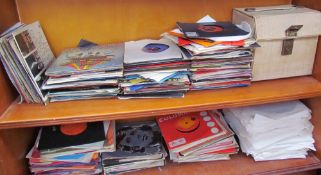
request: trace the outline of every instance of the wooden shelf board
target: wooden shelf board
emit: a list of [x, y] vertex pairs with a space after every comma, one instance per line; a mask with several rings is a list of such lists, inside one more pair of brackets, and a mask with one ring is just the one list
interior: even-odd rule
[[184, 98], [174, 99], [137, 99], [125, 100], [111, 99], [89, 100], [51, 103], [46, 106], [38, 104], [17, 104], [17, 102], [12, 103], [11, 105], [0, 118], [0, 129], [40, 126], [71, 123], [105, 120], [126, 119], [168, 114], [182, 112], [187, 112], [203, 110], [259, 104], [297, 99], [303, 99], [317, 96], [321, 96], [321, 83], [310, 76], [255, 82], [250, 87], [234, 88], [217, 90], [195, 91], [187, 93]]
[[253, 158], [246, 156], [243, 154], [235, 155], [231, 156], [231, 160], [194, 163], [182, 163], [180, 164], [169, 162], [163, 167], [147, 169], [131, 173], [133, 175], [151, 175], [149, 174], [158, 175], [182, 175], [186, 174], [191, 175], [206, 175], [219, 174], [238, 175], [242, 174], [243, 175], [255, 174], [256, 175], [272, 175], [289, 174], [321, 168], [321, 163], [319, 159], [311, 152], [306, 159], [297, 159], [279, 160], [273, 161], [255, 162]]

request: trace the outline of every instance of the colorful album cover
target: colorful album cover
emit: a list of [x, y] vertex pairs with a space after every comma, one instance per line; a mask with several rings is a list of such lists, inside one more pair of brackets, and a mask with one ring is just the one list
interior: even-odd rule
[[123, 69], [123, 64], [124, 46], [123, 42], [118, 44], [113, 44], [98, 46], [86, 47], [74, 48], [65, 50], [53, 63], [46, 72], [46, 76], [63, 76], [75, 74], [79, 74], [91, 72], [96, 72], [111, 71]]
[[236, 36], [240, 36], [249, 34], [249, 32], [247, 32], [237, 27], [236, 25], [229, 22], [219, 22], [199, 23], [187, 23], [177, 22], [177, 25], [179, 29], [183, 32], [186, 37], [191, 38], [204, 38], [217, 37]]
[[70, 124], [53, 126], [43, 127], [41, 133], [38, 148], [40, 151], [60, 148], [72, 146], [76, 146], [93, 143], [100, 142], [106, 140], [104, 126], [104, 122], [94, 122], [90, 123], [86, 123]]
[[157, 117], [157, 121], [169, 150], [172, 150], [183, 146], [188, 145], [194, 142], [205, 140], [208, 138], [214, 138], [219, 136], [225, 133], [225, 129], [220, 122], [219, 118], [221, 114], [219, 112], [205, 111], [200, 112], [182, 113], [177, 114], [173, 114], [165, 116]]

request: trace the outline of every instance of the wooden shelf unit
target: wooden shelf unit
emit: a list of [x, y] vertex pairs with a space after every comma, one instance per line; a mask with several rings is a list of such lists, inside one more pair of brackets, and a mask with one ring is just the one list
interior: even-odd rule
[[[298, 159], [278, 161], [256, 162], [251, 158], [241, 154], [233, 156], [229, 161], [177, 164], [169, 162], [165, 167], [145, 170], [135, 173], [142, 174], [233, 174], [288, 174], [321, 168], [321, 75], [321, 45], [319, 41], [313, 75], [307, 76], [257, 82], [253, 83], [250, 87], [216, 90], [188, 92], [184, 99], [161, 99], [111, 100], [107, 99], [52, 103], [46, 106], [35, 104], [17, 104], [16, 100], [17, 94], [7, 77], [1, 64], [0, 67], [0, 174], [28, 174], [28, 163], [24, 157], [34, 140], [35, 131], [37, 127], [57, 124], [119, 119], [125, 120], [169, 114], [179, 112], [185, 112], [260, 104], [298, 99], [304, 99], [305, 103], [312, 109], [313, 114], [312, 121], [315, 127], [314, 132], [315, 143], [317, 151], [309, 155], [307, 159]], [[231, 20], [231, 8], [238, 7], [260, 6], [289, 4], [304, 5], [311, 8], [321, 10], [321, 4], [316, 0], [241, 0], [237, 1], [229, 0], [223, 3], [219, 0], [192, 0], [188, 1], [170, 0], [160, 0], [156, 1], [142, 0], [133, 1], [129, 0], [54, 0], [2, 0], [0, 7], [0, 33], [10, 26], [19, 21], [30, 23], [36, 20], [40, 21], [49, 42], [56, 56], [66, 47], [74, 47], [81, 38], [88, 39], [98, 43], [111, 43], [146, 38], [158, 38], [160, 34], [174, 27], [176, 21], [194, 21], [207, 14], [212, 16], [221, 21]]]

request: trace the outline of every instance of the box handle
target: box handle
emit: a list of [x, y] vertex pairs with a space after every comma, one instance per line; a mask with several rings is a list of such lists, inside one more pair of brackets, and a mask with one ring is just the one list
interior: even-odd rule
[[297, 36], [297, 32], [304, 26], [302, 25], [293, 25], [289, 27], [285, 32], [286, 32], [286, 36], [289, 37], [296, 37]]
[[[283, 42], [281, 55], [291, 55], [293, 50], [294, 39], [292, 38], [290, 39], [284, 39]], [[295, 37], [297, 36], [297, 32], [304, 26], [302, 25], [293, 25], [291, 26], [285, 31], [286, 37]]]
[[268, 7], [264, 8], [266, 7], [261, 7], [257, 8], [253, 7], [245, 8], [244, 11], [249, 12], [262, 12], [267, 11], [282, 10], [291, 10], [297, 7], [296, 5], [292, 5], [290, 6], [280, 7], [276, 7], [272, 8]]

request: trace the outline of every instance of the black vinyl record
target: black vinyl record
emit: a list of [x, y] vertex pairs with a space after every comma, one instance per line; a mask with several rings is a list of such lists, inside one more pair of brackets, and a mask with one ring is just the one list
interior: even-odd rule
[[237, 36], [241, 36], [246, 35], [249, 33], [239, 28], [235, 25], [229, 22], [220, 22], [200, 23], [185, 23], [177, 22], [177, 25], [182, 32], [183, 32], [186, 37], [191, 38], [205, 38], [216, 37]]
[[103, 122], [94, 122], [92, 123], [85, 123], [65, 125], [51, 126], [47, 127], [43, 127], [39, 142], [38, 149], [41, 151], [60, 148], [80, 145], [98, 142], [100, 141], [104, 141], [105, 139], [104, 125]]

